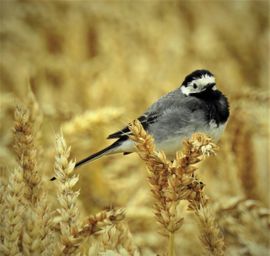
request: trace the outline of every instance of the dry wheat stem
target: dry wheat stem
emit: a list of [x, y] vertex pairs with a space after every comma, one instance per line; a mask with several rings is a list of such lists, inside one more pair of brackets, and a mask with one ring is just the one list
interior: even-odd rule
[[173, 256], [177, 255], [175, 253], [174, 236], [174, 233], [171, 232], [169, 237], [168, 254], [169, 256]]
[[74, 187], [78, 180], [78, 175], [73, 173], [75, 162], [69, 160], [70, 150], [67, 146], [62, 134], [61, 134], [56, 137], [56, 145], [55, 168], [55, 176], [57, 179], [57, 183], [58, 193], [57, 198], [60, 206], [57, 210], [57, 215], [53, 221], [58, 225], [58, 230], [60, 234], [60, 242], [63, 246], [62, 251], [65, 255], [80, 255], [79, 249], [81, 238], [75, 238], [74, 235], [77, 231], [78, 227], [79, 215], [79, 210], [77, 206], [77, 199], [80, 191], [73, 191], [73, 187]]
[[69, 160], [70, 150], [67, 146], [62, 134], [56, 138], [56, 152], [55, 171], [58, 184], [58, 200], [61, 207], [57, 210], [58, 216], [55, 217], [54, 224], [60, 223], [56, 228], [60, 234], [60, 241], [63, 246], [62, 252], [66, 255], [80, 255], [80, 245], [84, 238], [94, 235], [98, 237], [102, 244], [103, 250], [120, 246], [124, 248], [132, 255], [136, 253], [136, 246], [132, 243], [131, 235], [127, 227], [123, 223], [119, 223], [125, 218], [124, 209], [112, 209], [98, 213], [98, 214], [88, 217], [87, 221], [80, 227], [78, 222], [79, 214], [76, 202], [79, 192], [72, 190], [78, 180], [78, 175], [74, 174], [74, 162]]
[[37, 149], [35, 145], [35, 136], [33, 132], [33, 128], [34, 124], [30, 119], [30, 111], [25, 106], [21, 105], [16, 107], [15, 112], [15, 123], [13, 133], [14, 131], [14, 148], [17, 158], [18, 162], [22, 169], [23, 173], [24, 180], [26, 185], [25, 193], [25, 197], [30, 201], [34, 203], [37, 201], [39, 194], [40, 190], [39, 185], [40, 181], [40, 177], [37, 170]]
[[168, 186], [170, 187], [171, 194], [174, 195], [174, 193], [172, 186], [168, 184], [168, 175], [171, 171], [171, 164], [166, 158], [165, 154], [162, 152], [156, 152], [152, 137], [144, 130], [139, 121], [135, 120], [129, 127], [133, 134], [130, 138], [135, 142], [140, 156], [145, 162], [148, 168], [148, 180], [150, 185], [151, 191], [155, 199], [155, 203], [154, 207], [157, 220], [162, 226], [167, 236], [172, 232], [174, 232], [181, 226], [182, 218], [176, 217], [176, 208], [177, 198], [174, 196], [173, 195], [169, 203], [167, 202], [167, 198], [165, 194]]
[[6, 255], [23, 255], [20, 249], [21, 245], [21, 236], [24, 223], [23, 222], [23, 213], [25, 209], [23, 204], [24, 196], [24, 191], [25, 187], [23, 179], [23, 174], [21, 169], [17, 168], [12, 171], [9, 178], [8, 183], [6, 188], [5, 195], [3, 202], [4, 207], [1, 213], [3, 220], [3, 229], [4, 235], [3, 240], [0, 245], [1, 254]]
[[145, 162], [149, 171], [149, 176], [148, 178], [153, 195], [157, 199], [155, 203], [156, 212], [155, 213], [159, 222], [163, 224], [165, 229], [166, 229], [170, 232], [174, 232], [181, 226], [182, 218], [175, 222], [172, 218], [170, 223], [170, 216], [176, 217], [176, 206], [179, 202], [179, 200], [187, 199], [191, 202], [195, 200], [202, 200], [201, 192], [203, 188], [203, 184], [197, 180], [193, 174], [198, 168], [194, 165], [200, 162], [203, 158], [214, 153], [216, 147], [208, 137], [202, 134], [194, 134], [191, 139], [184, 142], [182, 153], [177, 153], [176, 158], [173, 162], [168, 161], [164, 153], [156, 151], [151, 135], [146, 133], [139, 121], [135, 120], [129, 127], [133, 134], [130, 138], [135, 142], [140, 156]]
[[[210, 138], [203, 134], [198, 133], [193, 135], [189, 140], [184, 141], [183, 146], [182, 153], [176, 153], [176, 159], [172, 162], [168, 161], [164, 153], [156, 151], [152, 138], [143, 128], [139, 121], [135, 120], [129, 127], [132, 132], [131, 138], [136, 144], [139, 156], [145, 161], [149, 171], [149, 175], [148, 179], [150, 184], [151, 190], [156, 200], [154, 205], [157, 221], [162, 224], [164, 233], [169, 236], [169, 255], [174, 255], [174, 234], [181, 226], [183, 222], [183, 218], [178, 217], [177, 206], [181, 200], [189, 200], [189, 208], [195, 211], [202, 223], [206, 222], [206, 218], [203, 218], [199, 211], [205, 207], [207, 200], [203, 192], [204, 184], [197, 179], [194, 172], [198, 169], [196, 165], [206, 157], [214, 154], [217, 147]], [[208, 251], [214, 249], [215, 255], [223, 255], [221, 254], [216, 254], [216, 250], [223, 252], [222, 242], [209, 244], [208, 239], [201, 239], [202, 243], [206, 247]], [[207, 234], [209, 234], [209, 240], [212, 241], [214, 236], [220, 233], [211, 221], [212, 229], [216, 231], [213, 236], [210, 232], [206, 234], [205, 229], [201, 229], [202, 238], [208, 238]], [[221, 240], [217, 236], [217, 241]]]
[[40, 255], [45, 252], [46, 248], [45, 243], [48, 234], [47, 230], [48, 216], [48, 209], [46, 197], [41, 188], [41, 179], [38, 173], [37, 164], [37, 154], [38, 148], [36, 147], [37, 135], [39, 132], [39, 128], [41, 121], [38, 117], [40, 116], [39, 107], [30, 88], [29, 93], [27, 98], [28, 102], [28, 106], [21, 105], [16, 107], [15, 112], [15, 125], [13, 130], [14, 134], [14, 148], [23, 177], [23, 188], [20, 192], [24, 199], [20, 201], [20, 206], [25, 210], [20, 214], [22, 215], [23, 227], [22, 234], [20, 234], [21, 244], [20, 248], [24, 255]]

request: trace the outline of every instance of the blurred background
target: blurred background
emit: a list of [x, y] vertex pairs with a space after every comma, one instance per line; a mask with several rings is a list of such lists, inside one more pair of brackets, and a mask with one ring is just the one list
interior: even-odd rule
[[[72, 157], [78, 160], [109, 144], [105, 137], [140, 115], [156, 99], [179, 86], [186, 75], [196, 69], [208, 69], [215, 74], [218, 87], [228, 96], [231, 107], [231, 117], [223, 138], [219, 143], [220, 149], [217, 157], [207, 160], [200, 169], [199, 176], [206, 185], [206, 190], [214, 205], [225, 207], [243, 199], [250, 200], [261, 207], [269, 207], [269, 95], [269, 1], [98, 1], [15, 1], [1, 0], [0, 5], [0, 120], [0, 156], [1, 176], [5, 177], [16, 164], [12, 147], [12, 133], [14, 108], [17, 103], [28, 103], [30, 85], [39, 105], [39, 114], [42, 118], [39, 140], [41, 151], [39, 169], [53, 203], [55, 195], [54, 185], [47, 180], [53, 175], [55, 135], [62, 129], [68, 143], [72, 149]], [[152, 200], [147, 183], [145, 166], [135, 153], [124, 157], [120, 155], [106, 157], [81, 168], [79, 186], [82, 217], [111, 205], [126, 207], [129, 225], [135, 241], [145, 255], [160, 251], [164, 245], [162, 238], [158, 233], [152, 211]], [[268, 244], [254, 236], [254, 229], [236, 234], [229, 230], [228, 220], [220, 219], [220, 226], [224, 225], [229, 255], [262, 255]], [[178, 245], [184, 255], [196, 255], [199, 242], [195, 235], [196, 225], [183, 206], [183, 216], [187, 215], [179, 236]], [[230, 218], [230, 226], [241, 222], [236, 218]]]

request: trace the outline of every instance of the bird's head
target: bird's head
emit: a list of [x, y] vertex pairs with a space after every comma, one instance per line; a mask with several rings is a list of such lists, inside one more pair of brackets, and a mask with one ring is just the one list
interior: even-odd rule
[[216, 86], [215, 79], [214, 75], [209, 71], [207, 70], [195, 70], [195, 71], [186, 76], [182, 84], [181, 89], [181, 90], [186, 96], [199, 94], [207, 90], [216, 90]]

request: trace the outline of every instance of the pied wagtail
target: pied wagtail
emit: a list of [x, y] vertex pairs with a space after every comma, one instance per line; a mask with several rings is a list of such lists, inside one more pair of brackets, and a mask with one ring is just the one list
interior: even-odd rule
[[[159, 99], [147, 109], [145, 113], [138, 118], [145, 130], [154, 137], [157, 149], [165, 152], [168, 157], [172, 156], [181, 148], [181, 144], [183, 140], [189, 137], [196, 132], [202, 132], [207, 134], [215, 140], [218, 140], [223, 132], [229, 116], [229, 106], [227, 98], [217, 89], [214, 75], [207, 70], [196, 70], [185, 77], [184, 81], [180, 87], [164, 96]], [[109, 146], [99, 151], [76, 163], [75, 168], [87, 163], [106, 155], [117, 153], [129, 154], [135, 151], [135, 147], [134, 142], [129, 139], [130, 131], [127, 126], [121, 130], [111, 134], [107, 138], [117, 140]]]

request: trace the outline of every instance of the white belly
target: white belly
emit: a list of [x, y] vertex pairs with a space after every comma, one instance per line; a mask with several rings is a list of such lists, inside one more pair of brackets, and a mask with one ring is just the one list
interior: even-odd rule
[[[186, 136], [180, 135], [176, 137], [171, 137], [163, 141], [155, 143], [158, 150], [160, 150], [164, 151], [166, 155], [169, 159], [173, 159], [175, 157], [175, 153], [180, 150], [181, 150], [183, 141], [189, 137], [191, 136], [191, 134]], [[212, 120], [209, 125], [209, 127], [207, 127], [203, 130], [197, 131], [198, 132], [202, 132], [208, 135], [209, 136], [216, 142], [218, 141], [225, 128], [226, 124], [220, 125], [217, 127], [216, 123]], [[128, 152], [132, 152], [136, 151], [135, 146], [133, 141], [127, 140], [121, 144], [121, 146], [111, 151], [111, 153]]]
[[210, 126], [208, 130], [204, 131], [207, 135], [209, 135], [216, 143], [219, 140], [222, 134], [223, 133], [227, 123], [217, 126], [216, 122], [212, 120], [209, 125]]
[[156, 145], [158, 150], [164, 151], [166, 155], [169, 159], [174, 159], [177, 151], [181, 150], [183, 144], [182, 144], [184, 139], [186, 139], [182, 136], [183, 137], [178, 136], [180, 137], [171, 138]]
[[[166, 140], [161, 142], [156, 145], [158, 149], [164, 151], [166, 155], [167, 155], [169, 159], [174, 158], [177, 151], [181, 150], [183, 143], [184, 140], [189, 138], [190, 136], [191, 138], [191, 133], [190, 135], [185, 137], [185, 136], [172, 137]], [[200, 132], [204, 133], [212, 138], [214, 142], [217, 142], [220, 138], [221, 136], [224, 131], [226, 124], [221, 125], [217, 126], [215, 122], [210, 122], [210, 123], [209, 127], [204, 130], [198, 131], [196, 132]]]

